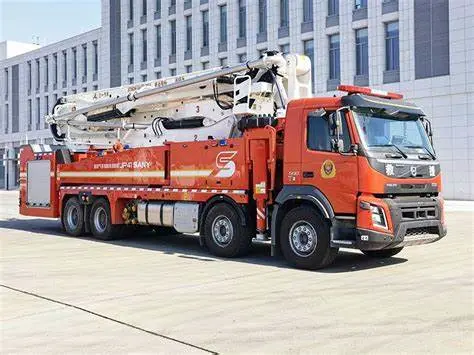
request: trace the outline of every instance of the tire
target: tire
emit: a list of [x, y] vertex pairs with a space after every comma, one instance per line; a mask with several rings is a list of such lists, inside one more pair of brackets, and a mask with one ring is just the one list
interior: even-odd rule
[[338, 248], [330, 248], [330, 230], [329, 225], [318, 213], [315, 209], [301, 206], [293, 209], [287, 213], [282, 222], [280, 231], [280, 243], [282, 252], [285, 258], [289, 263], [298, 268], [314, 270], [322, 268], [332, 263], [337, 255]]
[[121, 235], [122, 225], [113, 225], [111, 222], [111, 217], [110, 206], [108, 200], [104, 198], [98, 198], [93, 204], [90, 213], [90, 228], [92, 235], [96, 238], [100, 240], [112, 240], [120, 237]]
[[204, 224], [204, 238], [207, 246], [212, 254], [222, 257], [235, 257], [247, 254], [250, 248], [251, 240], [249, 228], [241, 225], [238, 214], [233, 207], [225, 203], [218, 203], [211, 208], [206, 217]]
[[362, 250], [362, 252], [366, 255], [370, 257], [379, 258], [386, 258], [391, 257], [397, 254], [402, 251], [403, 247], [399, 247], [397, 248], [390, 249], [372, 250]]
[[84, 234], [85, 229], [84, 216], [84, 207], [79, 201], [77, 197], [70, 197], [66, 202], [64, 206], [61, 218], [62, 226], [66, 233], [72, 236], [77, 237]]

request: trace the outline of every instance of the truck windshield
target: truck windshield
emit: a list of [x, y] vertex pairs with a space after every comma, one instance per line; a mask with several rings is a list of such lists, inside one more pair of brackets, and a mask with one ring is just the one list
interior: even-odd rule
[[357, 128], [363, 144], [369, 152], [378, 151], [392, 152], [398, 154], [406, 158], [406, 154], [425, 154], [435, 159], [434, 151], [419, 116], [411, 116], [404, 118], [395, 117], [378, 112], [355, 110], [353, 112]]

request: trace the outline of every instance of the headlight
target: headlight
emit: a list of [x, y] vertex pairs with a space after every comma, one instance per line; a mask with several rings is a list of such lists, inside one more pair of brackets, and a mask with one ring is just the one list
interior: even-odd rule
[[372, 217], [372, 222], [374, 226], [378, 226], [386, 229], [388, 228], [384, 210], [380, 207], [379, 206], [371, 205], [370, 208], [371, 213]]

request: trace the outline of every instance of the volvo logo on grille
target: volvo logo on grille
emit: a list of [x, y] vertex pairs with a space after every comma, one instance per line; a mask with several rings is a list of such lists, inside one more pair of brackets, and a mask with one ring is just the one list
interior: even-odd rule
[[411, 176], [416, 177], [417, 173], [417, 167], [415, 166], [411, 166], [410, 169]]

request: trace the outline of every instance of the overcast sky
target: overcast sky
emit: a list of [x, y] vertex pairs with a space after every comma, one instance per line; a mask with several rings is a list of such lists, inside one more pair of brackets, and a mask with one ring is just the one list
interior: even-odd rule
[[0, 0], [0, 41], [9, 40], [30, 43], [38, 36], [40, 45], [47, 45], [93, 29], [100, 26], [101, 14], [101, 0]]

